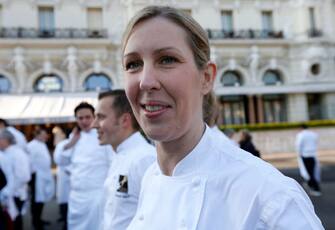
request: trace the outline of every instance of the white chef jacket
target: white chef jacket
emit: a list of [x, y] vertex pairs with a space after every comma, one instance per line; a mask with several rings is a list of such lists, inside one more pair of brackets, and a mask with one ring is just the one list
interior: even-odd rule
[[176, 230], [180, 229], [199, 230], [229, 229], [240, 230], [283, 229], [287, 230], [308, 229], [312, 230], [323, 229], [322, 224], [314, 212], [313, 205], [306, 194], [296, 181], [283, 175], [269, 164], [232, 145], [219, 140], [212, 130], [206, 127], [206, 131], [198, 144], [184, 159], [177, 164], [171, 177], [163, 175], [157, 163], [149, 167], [143, 179], [137, 213], [127, 230]]
[[71, 164], [70, 187], [68, 218], [68, 230], [88, 230], [97, 229], [101, 222], [102, 218], [102, 207], [103, 185], [107, 175], [110, 164], [112, 153], [112, 149], [110, 145], [100, 146], [98, 141], [97, 132], [94, 128], [87, 132], [81, 131], [79, 139], [75, 146], [65, 151], [62, 151], [57, 160], [61, 165], [67, 165]]
[[54, 160], [57, 165], [57, 181], [56, 192], [57, 202], [60, 204], [68, 203], [69, 196], [70, 190], [70, 166], [63, 166], [58, 163], [59, 156], [63, 150], [65, 145], [68, 143], [68, 140], [62, 140], [57, 144], [55, 149], [54, 152]]
[[47, 146], [44, 142], [34, 139], [28, 143], [27, 148], [30, 157], [32, 172], [35, 173], [35, 202], [46, 202], [51, 200], [55, 193], [55, 184], [51, 169], [51, 157]]
[[212, 127], [211, 128], [215, 134], [218, 137], [222, 138], [222, 140], [229, 143], [239, 147], [238, 143], [226, 136], [218, 127], [218, 126], [215, 125]]
[[16, 144], [24, 150], [26, 150], [26, 148], [27, 142], [25, 137], [23, 133], [15, 128], [11, 126], [6, 127], [6, 129], [15, 137], [16, 143]]
[[125, 230], [136, 213], [142, 178], [147, 168], [156, 160], [156, 152], [154, 147], [147, 142], [140, 132], [135, 132], [117, 147], [108, 176], [105, 182], [105, 201], [103, 227], [104, 230]]
[[22, 150], [21, 148], [16, 145], [11, 145], [4, 150], [4, 154], [9, 157], [9, 159], [11, 166], [11, 171], [13, 175], [14, 182], [13, 183], [13, 196], [20, 198], [23, 202], [23, 200], [27, 200], [28, 196], [28, 182], [30, 181], [31, 177], [30, 165], [30, 161], [27, 153]]
[[0, 153], [0, 166], [6, 178], [7, 183], [5, 187], [1, 190], [0, 195], [0, 201], [1, 201], [6, 198], [6, 200], [8, 196], [13, 193], [14, 179], [14, 174], [12, 173], [12, 169], [10, 160], [1, 150]]
[[310, 130], [302, 130], [297, 134], [296, 141], [295, 146], [296, 144], [296, 150], [298, 154], [298, 164], [300, 173], [303, 178], [308, 181], [310, 177], [304, 164], [301, 158], [302, 157], [313, 157], [315, 160], [314, 176], [316, 180], [320, 181], [321, 179], [321, 171], [319, 162], [317, 158], [317, 149], [318, 135], [314, 132]]
[[4, 152], [0, 151], [0, 164], [1, 168], [3, 171], [6, 178], [7, 182], [6, 186], [0, 191], [0, 200], [1, 204], [7, 207], [7, 211], [9, 214], [12, 220], [14, 220], [18, 214], [18, 209], [17, 211], [16, 206], [13, 199], [14, 193], [13, 195], [14, 183], [14, 174], [12, 170], [13, 169], [11, 160]]

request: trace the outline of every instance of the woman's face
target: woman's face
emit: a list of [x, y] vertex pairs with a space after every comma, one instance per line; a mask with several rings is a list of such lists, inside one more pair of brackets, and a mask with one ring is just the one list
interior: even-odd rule
[[203, 70], [199, 70], [195, 63], [193, 53], [186, 41], [187, 35], [185, 31], [176, 24], [160, 17], [156, 17], [137, 24], [129, 38], [124, 51], [123, 63], [126, 82], [126, 93], [138, 122], [148, 136], [157, 141], [166, 142], [172, 141], [192, 132], [197, 127], [202, 124], [202, 99], [203, 95], [210, 91], [212, 86], [212, 80], [207, 73], [207, 67]]

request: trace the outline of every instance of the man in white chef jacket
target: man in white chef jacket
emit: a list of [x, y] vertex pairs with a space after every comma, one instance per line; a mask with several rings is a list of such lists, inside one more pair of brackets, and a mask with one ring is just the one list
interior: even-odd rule
[[56, 144], [56, 146], [54, 152], [54, 160], [57, 165], [57, 183], [56, 192], [57, 202], [59, 205], [60, 213], [61, 217], [60, 219], [63, 223], [64, 221], [63, 230], [67, 230], [67, 222], [68, 204], [70, 189], [70, 166], [63, 166], [60, 161], [60, 156], [62, 152], [64, 147], [68, 142], [69, 141], [65, 139]]
[[70, 184], [70, 193], [68, 207], [69, 208], [67, 221], [69, 230], [90, 230], [97, 229], [102, 217], [102, 206], [103, 185], [107, 175], [112, 154], [112, 148], [109, 146], [99, 146], [97, 131], [91, 128], [92, 123], [94, 119], [94, 109], [92, 105], [82, 101], [75, 109], [74, 112], [78, 127], [74, 129], [69, 139], [67, 144], [64, 145], [63, 150], [59, 155], [58, 163], [63, 166], [70, 165], [71, 167]]
[[25, 136], [22, 132], [15, 128], [9, 125], [7, 121], [4, 119], [0, 118], [0, 130], [5, 128], [11, 132], [15, 138], [16, 144], [24, 150], [26, 150], [27, 141]]
[[17, 215], [17, 212], [12, 209], [16, 207], [15, 206], [12, 198], [11, 202], [9, 202], [10, 197], [9, 199], [8, 195], [11, 194], [12, 189], [14, 180], [13, 179], [14, 176], [11, 170], [12, 170], [11, 165], [10, 159], [0, 150], [0, 168], [5, 177], [5, 185], [4, 183], [2, 188], [0, 184], [0, 221], [0, 230], [4, 230], [8, 228], [8, 223], [6, 223], [7, 221], [8, 215], [13, 219], [15, 219], [15, 215]]
[[154, 147], [148, 143], [139, 131], [139, 126], [134, 116], [124, 90], [120, 89], [101, 93], [99, 96], [99, 100], [96, 113], [96, 117], [93, 126], [98, 130], [100, 145], [111, 144], [115, 152], [110, 170], [107, 178], [105, 182], [105, 193], [104, 198], [105, 200], [103, 222], [100, 229], [109, 230], [125, 230], [134, 216], [136, 212], [142, 178], [146, 169], [156, 160], [156, 155]]
[[307, 182], [310, 189], [310, 195], [319, 196], [321, 195], [321, 192], [319, 184], [320, 178], [320, 169], [317, 157], [317, 149], [318, 135], [314, 132], [308, 129], [307, 125], [302, 125], [302, 130], [297, 134], [296, 139], [296, 150], [298, 154], [298, 160], [300, 172], [302, 176]]
[[2, 129], [0, 132], [0, 151], [3, 151], [4, 156], [7, 157], [9, 163], [11, 167], [11, 172], [13, 180], [13, 184], [11, 188], [6, 195], [9, 202], [14, 201], [14, 207], [9, 203], [8, 203], [10, 210], [12, 218], [14, 218], [14, 229], [23, 229], [22, 212], [23, 207], [28, 198], [28, 183], [31, 177], [30, 162], [27, 153], [22, 150], [21, 148], [16, 145], [15, 137], [10, 131], [6, 129]]
[[43, 230], [43, 222], [41, 218], [42, 216], [43, 208], [45, 203], [51, 200], [54, 195], [55, 183], [52, 175], [51, 166], [51, 157], [46, 143], [48, 139], [48, 134], [46, 130], [41, 128], [36, 128], [34, 132], [34, 139], [28, 143], [27, 148], [30, 158], [32, 172], [31, 189], [31, 207], [32, 223], [35, 229], [36, 230]]

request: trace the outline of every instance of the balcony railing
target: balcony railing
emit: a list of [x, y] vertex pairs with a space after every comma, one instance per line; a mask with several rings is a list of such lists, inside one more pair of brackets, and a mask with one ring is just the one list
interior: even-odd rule
[[313, 28], [315, 29], [310, 29], [307, 31], [308, 35], [310, 38], [321, 37], [323, 35], [321, 30], [317, 29]]
[[35, 39], [48, 39], [52, 38], [61, 39], [96, 39], [107, 38], [108, 34], [106, 29], [76, 29], [72, 28], [56, 29], [44, 29], [28, 28], [24, 28], [19, 27], [15, 28], [0, 28], [0, 38], [12, 38]]
[[209, 39], [283, 39], [284, 35], [283, 31], [277, 31], [259, 30], [255, 30], [251, 29], [234, 31], [220, 30], [207, 29], [207, 34], [208, 32]]

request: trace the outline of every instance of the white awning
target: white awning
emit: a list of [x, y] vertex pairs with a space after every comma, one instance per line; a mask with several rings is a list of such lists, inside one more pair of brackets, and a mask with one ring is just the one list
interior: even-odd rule
[[74, 115], [74, 109], [80, 102], [85, 101], [92, 104], [95, 107], [97, 103], [97, 92], [89, 92], [87, 93], [60, 93], [38, 94], [30, 94], [14, 95], [8, 94], [4, 95], [0, 95], [0, 118], [3, 118], [7, 120], [12, 124], [34, 124], [57, 123], [72, 122], [75, 120]]

